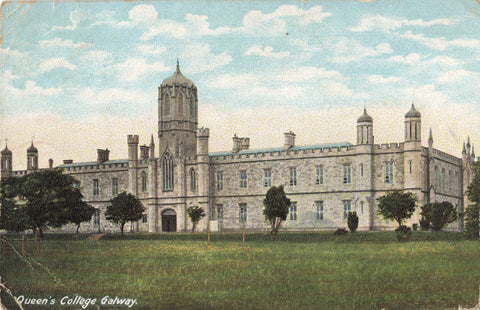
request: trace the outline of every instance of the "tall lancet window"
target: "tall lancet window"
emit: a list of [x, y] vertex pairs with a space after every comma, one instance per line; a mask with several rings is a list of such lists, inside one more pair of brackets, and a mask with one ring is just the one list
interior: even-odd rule
[[190, 116], [193, 117], [194, 117], [195, 113], [195, 99], [193, 93], [191, 93], [190, 96]]
[[176, 96], [176, 101], [178, 112], [179, 115], [183, 115], [183, 97], [181, 93], [178, 93]]
[[165, 115], [169, 115], [170, 113], [170, 96], [167, 94], [166, 93], [164, 107], [164, 111]]
[[169, 153], [166, 153], [163, 159], [162, 166], [162, 170], [163, 190], [166, 191], [170, 191], [174, 189], [174, 164], [173, 159]]
[[190, 171], [190, 186], [191, 192], [196, 192], [197, 185], [196, 182], [196, 173], [194, 169], [192, 168]]

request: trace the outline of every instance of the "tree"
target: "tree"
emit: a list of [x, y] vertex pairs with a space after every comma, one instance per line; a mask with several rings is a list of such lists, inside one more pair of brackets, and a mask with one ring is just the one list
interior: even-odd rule
[[379, 214], [386, 220], [395, 220], [399, 225], [399, 229], [402, 225], [402, 222], [407, 219], [411, 218], [414, 212], [416, 207], [417, 197], [413, 193], [409, 192], [402, 192], [395, 190], [377, 199], [379, 202], [378, 208], [379, 210]]
[[140, 220], [145, 209], [144, 208], [139, 200], [133, 195], [122, 192], [117, 196], [110, 201], [110, 205], [108, 206], [105, 215], [106, 215], [106, 219], [118, 224], [119, 224], [121, 231], [121, 235], [123, 235], [125, 223], [129, 221], [136, 221]]
[[359, 218], [358, 217], [355, 211], [350, 211], [352, 212], [348, 212], [347, 219], [347, 221], [348, 227], [351, 232], [355, 232], [358, 227]]
[[277, 187], [273, 186], [266, 192], [266, 197], [263, 202], [264, 206], [263, 214], [267, 220], [271, 225], [271, 230], [272, 238], [275, 242], [282, 221], [285, 221], [289, 211], [290, 203], [290, 199], [286, 197], [286, 195], [283, 186], [279, 186]]
[[479, 219], [479, 209], [480, 204], [476, 203], [478, 204], [468, 206], [465, 213], [465, 234], [467, 238], [472, 239], [478, 239], [479, 237], [480, 230]]
[[69, 207], [81, 203], [83, 197], [80, 190], [79, 181], [72, 176], [63, 174], [61, 169], [55, 169], [41, 171], [26, 175], [19, 179], [16, 188], [16, 192], [20, 198], [26, 202], [23, 211], [26, 219], [27, 225], [36, 231], [40, 237], [43, 237], [43, 230], [45, 226], [60, 227], [69, 222], [68, 213]]
[[77, 227], [76, 232], [77, 234], [79, 231], [80, 225], [82, 222], [89, 221], [95, 212], [96, 209], [90, 205], [83, 201], [80, 201], [80, 202], [69, 207], [68, 212], [68, 218], [69, 222], [76, 224]]
[[195, 206], [194, 207], [190, 207], [187, 209], [187, 213], [192, 222], [192, 233], [196, 232], [195, 231], [195, 229], [201, 218], [205, 217], [205, 213], [203, 209], [201, 207]]
[[430, 223], [433, 231], [440, 231], [447, 224], [453, 222], [457, 219], [457, 215], [456, 211], [454, 207], [450, 202], [445, 201], [443, 202], [436, 202], [427, 204], [422, 207], [421, 216]]
[[480, 161], [477, 161], [474, 165], [475, 176], [472, 182], [467, 189], [467, 196], [469, 200], [476, 204], [468, 206], [465, 215], [466, 215], [465, 224], [466, 233], [469, 238], [473, 238], [477, 239], [480, 237], [479, 233], [480, 217], [479, 215], [480, 209]]
[[27, 224], [26, 219], [23, 208], [19, 205], [17, 203], [15, 199], [16, 195], [16, 189], [17, 183], [15, 178], [9, 178], [11, 179], [2, 180], [0, 183], [0, 228], [9, 231], [20, 232], [27, 229]]

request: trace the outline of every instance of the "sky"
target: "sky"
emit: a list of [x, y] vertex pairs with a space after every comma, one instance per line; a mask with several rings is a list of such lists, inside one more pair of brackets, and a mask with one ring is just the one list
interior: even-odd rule
[[157, 143], [157, 109], [158, 87], [162, 81], [173, 74], [178, 58], [182, 73], [197, 85], [199, 100], [199, 125], [210, 128], [210, 152], [231, 150], [233, 135], [250, 138], [251, 149], [283, 146], [283, 132], [291, 130], [296, 133], [296, 145], [305, 145], [336, 142], [356, 142], [356, 121], [365, 107], [374, 120], [375, 143], [396, 143], [404, 140], [404, 116], [412, 104], [422, 113], [422, 144], [427, 145], [428, 131], [432, 129], [435, 148], [461, 158], [462, 143], [469, 137], [474, 145], [480, 140], [480, 4], [472, 0], [417, 1], [189, 1], [3, 2], [1, 7], [0, 84], [0, 148], [7, 146], [14, 153], [13, 170], [26, 169], [26, 150], [33, 140], [39, 151], [39, 165], [46, 168], [51, 157], [58, 166], [66, 158], [76, 162], [96, 160], [96, 149], [109, 148], [111, 159], [127, 159], [126, 135], [140, 134], [140, 144], [149, 144], [152, 133]]

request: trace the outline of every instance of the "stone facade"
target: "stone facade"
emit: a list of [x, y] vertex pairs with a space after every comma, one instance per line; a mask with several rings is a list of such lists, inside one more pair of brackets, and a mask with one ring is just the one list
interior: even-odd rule
[[[365, 110], [357, 122], [357, 144], [343, 143], [305, 146], [296, 146], [294, 132], [286, 132], [284, 147], [260, 150], [249, 150], [250, 138], [234, 136], [232, 151], [208, 153], [209, 128], [198, 128], [198, 99], [196, 85], [182, 75], [177, 62], [177, 71], [160, 85], [158, 95], [158, 145], [152, 135], [150, 144], [139, 146], [139, 138], [136, 134], [127, 136], [128, 158], [123, 160], [109, 160], [109, 150], [98, 150], [97, 162], [75, 163], [68, 161], [59, 166], [66, 173], [75, 176], [81, 183], [85, 201], [99, 210], [91, 221], [82, 224], [81, 231], [117, 231], [118, 227], [105, 220], [104, 214], [110, 200], [119, 193], [126, 191], [137, 196], [146, 208], [143, 219], [126, 226], [126, 230], [149, 232], [186, 231], [192, 228], [185, 211], [191, 206], [201, 206], [207, 214], [196, 229], [206, 231], [209, 223], [212, 231], [239, 231], [245, 223], [246, 230], [268, 230], [269, 226], [263, 216], [263, 200], [268, 189], [272, 186], [283, 185], [288, 196], [293, 203], [286, 222], [282, 226], [282, 230], [330, 230], [346, 226], [346, 211], [356, 211], [359, 217], [359, 230], [382, 230], [396, 227], [396, 223], [384, 221], [378, 214], [377, 199], [391, 190], [410, 191], [417, 195], [420, 205], [436, 201], [450, 201], [462, 213], [467, 200], [464, 192], [473, 179], [474, 150], [469, 141], [463, 148], [462, 158], [455, 157], [433, 148], [433, 137], [431, 131], [427, 146], [421, 146], [421, 115], [413, 105], [405, 116], [405, 139], [403, 143], [375, 144], [373, 118]], [[1, 154], [1, 178], [18, 177], [38, 170], [38, 150], [32, 145], [27, 152], [28, 167], [27, 171], [13, 171], [11, 164], [12, 154], [6, 147]], [[450, 225], [449, 229], [463, 229], [463, 217], [458, 222]], [[419, 223], [420, 208], [407, 224]], [[74, 226], [66, 226], [62, 230], [73, 230]]]

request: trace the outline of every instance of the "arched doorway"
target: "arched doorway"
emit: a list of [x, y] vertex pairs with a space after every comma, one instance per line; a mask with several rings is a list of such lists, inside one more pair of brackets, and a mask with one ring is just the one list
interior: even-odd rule
[[176, 232], [177, 221], [176, 218], [176, 213], [173, 209], [168, 209], [163, 211], [161, 215], [162, 225], [162, 231], [165, 232]]

